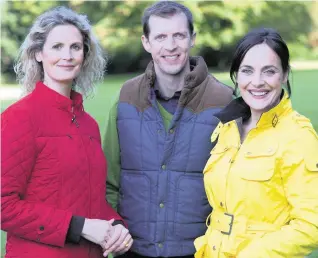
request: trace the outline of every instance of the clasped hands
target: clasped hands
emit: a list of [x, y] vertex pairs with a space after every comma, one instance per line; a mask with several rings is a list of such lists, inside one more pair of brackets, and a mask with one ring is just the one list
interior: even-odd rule
[[103, 256], [107, 257], [108, 254], [112, 253], [116, 256], [124, 253], [128, 251], [132, 245], [133, 240], [128, 230], [123, 225], [119, 224], [113, 226], [114, 219], [107, 221], [108, 220], [92, 219], [85, 219], [83, 230], [81, 235], [86, 239], [96, 244], [100, 245], [103, 249]]

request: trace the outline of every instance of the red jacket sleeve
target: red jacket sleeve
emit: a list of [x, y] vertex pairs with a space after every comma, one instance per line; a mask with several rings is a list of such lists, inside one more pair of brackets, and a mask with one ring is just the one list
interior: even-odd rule
[[56, 246], [64, 246], [68, 229], [72, 215], [70, 212], [53, 208], [42, 203], [32, 203], [22, 199], [28, 186], [28, 180], [32, 175], [32, 170], [35, 163], [37, 154], [34, 133], [30, 116], [30, 112], [18, 106], [12, 106], [1, 115], [1, 167], [2, 171], [1, 178], [1, 229], [22, 238]]

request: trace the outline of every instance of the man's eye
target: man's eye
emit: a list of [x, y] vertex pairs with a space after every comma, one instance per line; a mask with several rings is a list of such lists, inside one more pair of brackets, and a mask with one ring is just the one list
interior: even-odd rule
[[165, 39], [165, 35], [160, 35], [155, 38], [160, 41], [160, 40], [164, 40]]
[[174, 36], [178, 39], [184, 39], [186, 36], [183, 34], [182, 34], [179, 33]]

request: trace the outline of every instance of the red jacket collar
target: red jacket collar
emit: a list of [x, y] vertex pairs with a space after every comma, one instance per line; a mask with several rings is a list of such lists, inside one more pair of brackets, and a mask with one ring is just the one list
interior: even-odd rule
[[44, 83], [40, 81], [36, 83], [36, 87], [34, 91], [35, 94], [40, 96], [39, 97], [44, 103], [49, 104], [56, 106], [61, 109], [65, 109], [70, 111], [73, 109], [71, 108], [78, 109], [83, 109], [83, 99], [81, 94], [77, 92], [73, 90], [72, 89], [70, 98], [68, 98], [53, 90], [44, 84]]

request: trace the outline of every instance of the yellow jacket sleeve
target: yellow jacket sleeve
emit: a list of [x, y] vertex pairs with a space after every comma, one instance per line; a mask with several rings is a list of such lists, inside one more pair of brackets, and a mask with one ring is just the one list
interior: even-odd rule
[[[298, 140], [293, 140], [287, 145], [280, 161], [280, 165], [277, 169], [280, 171], [287, 201], [290, 207], [290, 222], [278, 231], [272, 232], [265, 235], [261, 238], [253, 241], [244, 249], [238, 254], [237, 258], [284, 258], [288, 257], [297, 258], [302, 258], [309, 254], [318, 248], [318, 137], [312, 128], [301, 128]], [[297, 131], [292, 133], [296, 135]]]

